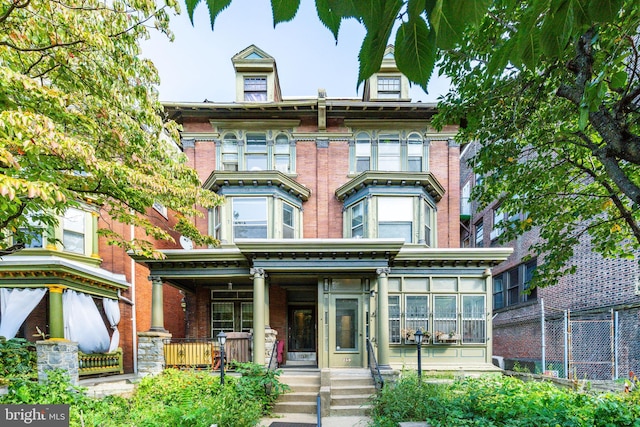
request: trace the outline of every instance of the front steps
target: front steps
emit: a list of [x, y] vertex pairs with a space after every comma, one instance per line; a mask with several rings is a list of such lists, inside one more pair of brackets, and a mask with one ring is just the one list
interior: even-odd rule
[[282, 370], [279, 381], [290, 386], [292, 390], [280, 396], [276, 402], [273, 411], [275, 415], [280, 414], [317, 414], [317, 401], [318, 395], [322, 395], [322, 416], [365, 416], [369, 414], [372, 396], [376, 393], [374, 382], [368, 369], [326, 369], [321, 372], [319, 369], [296, 369], [288, 368]]
[[376, 392], [375, 385], [369, 369], [332, 369], [330, 372], [330, 403], [329, 416], [364, 416], [369, 415], [371, 405], [371, 401]]
[[276, 414], [290, 414], [295, 413], [312, 414], [316, 414], [317, 402], [317, 397], [321, 387], [320, 372], [318, 369], [289, 369], [283, 369], [279, 379], [280, 382], [288, 385], [291, 390], [279, 396], [275, 404], [273, 412]]

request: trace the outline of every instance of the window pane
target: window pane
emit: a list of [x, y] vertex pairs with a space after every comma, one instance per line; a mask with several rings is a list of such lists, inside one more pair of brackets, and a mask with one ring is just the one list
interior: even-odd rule
[[265, 198], [237, 198], [232, 200], [233, 207], [234, 238], [267, 238], [267, 213], [266, 209], [267, 201]]
[[475, 225], [475, 247], [483, 247], [483, 223], [479, 223]]
[[212, 336], [216, 337], [220, 332], [225, 331], [225, 332], [234, 331], [234, 302], [214, 302], [212, 305]]
[[425, 295], [411, 295], [406, 296], [405, 319], [405, 328], [407, 329], [407, 333], [415, 333], [417, 330], [428, 331], [428, 297]]
[[385, 221], [412, 221], [413, 217], [413, 198], [409, 197], [378, 197], [378, 220]]
[[520, 302], [520, 291], [519, 266], [508, 271], [508, 301], [508, 305], [516, 304]]
[[463, 343], [484, 343], [486, 338], [486, 321], [484, 296], [480, 295], [462, 295], [463, 309]]
[[253, 327], [253, 303], [245, 302], [241, 302], [241, 332], [250, 332]]
[[266, 101], [267, 97], [267, 84], [266, 77], [246, 77], [244, 80], [244, 97], [245, 101]]
[[398, 344], [401, 342], [400, 327], [400, 296], [389, 296], [388, 299], [389, 321], [389, 335], [390, 343]]
[[385, 171], [397, 171], [401, 170], [400, 153], [400, 143], [398, 135], [380, 135], [378, 146], [378, 170]]
[[379, 222], [378, 227], [378, 238], [402, 238], [406, 242], [412, 242], [412, 222]]
[[80, 253], [80, 254], [84, 253], [84, 239], [85, 227], [84, 225], [85, 213], [77, 209], [71, 208], [66, 211], [63, 221], [63, 242], [64, 250], [69, 252]]
[[415, 134], [411, 134], [407, 141], [408, 170], [414, 172], [419, 172], [423, 170], [422, 164], [423, 150], [423, 144], [422, 139], [419, 135]]
[[354, 299], [336, 299], [336, 350], [358, 350], [358, 344], [357, 335], [358, 327], [358, 301]]
[[378, 77], [377, 81], [378, 85], [378, 98], [400, 98], [400, 77]]
[[238, 146], [236, 137], [232, 134], [227, 134], [229, 135], [225, 135], [222, 145], [222, 158], [223, 170], [238, 171]]
[[363, 237], [364, 225], [364, 205], [362, 201], [351, 208], [351, 237]]
[[456, 296], [434, 296], [434, 331], [435, 335], [457, 333], [457, 311]]
[[493, 283], [493, 305], [494, 309], [498, 309], [504, 307], [504, 295], [503, 280], [502, 275], [494, 278]]
[[361, 133], [357, 135], [355, 147], [356, 161], [356, 172], [362, 172], [370, 169], [371, 145], [371, 141], [368, 135], [364, 133]]
[[283, 206], [283, 238], [295, 238], [294, 233], [295, 229], [294, 226], [294, 207], [285, 203]]

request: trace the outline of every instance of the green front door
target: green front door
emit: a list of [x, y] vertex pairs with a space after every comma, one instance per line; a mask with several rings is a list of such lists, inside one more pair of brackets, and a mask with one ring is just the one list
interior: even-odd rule
[[329, 314], [329, 361], [330, 367], [364, 367], [364, 350], [365, 344], [363, 335], [364, 320], [362, 302], [362, 297], [359, 295], [355, 296], [347, 295], [333, 295], [331, 299]]

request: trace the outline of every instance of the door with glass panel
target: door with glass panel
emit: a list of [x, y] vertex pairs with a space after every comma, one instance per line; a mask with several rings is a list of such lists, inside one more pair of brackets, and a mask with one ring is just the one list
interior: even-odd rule
[[363, 333], [363, 329], [365, 321], [363, 313], [362, 300], [361, 296], [339, 295], [332, 295], [329, 313], [329, 361], [330, 367], [364, 367], [364, 354], [365, 348]]

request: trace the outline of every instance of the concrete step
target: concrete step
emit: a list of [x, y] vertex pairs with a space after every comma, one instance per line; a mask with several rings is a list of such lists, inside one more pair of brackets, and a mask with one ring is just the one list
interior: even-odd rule
[[305, 402], [281, 402], [279, 399], [274, 406], [273, 412], [276, 414], [292, 414], [296, 413], [305, 414], [316, 414], [317, 406], [315, 402], [313, 404]]
[[316, 403], [318, 391], [313, 392], [294, 392], [296, 393], [288, 392], [283, 394], [278, 397], [278, 402], [301, 402], [317, 404]]
[[362, 394], [366, 394], [371, 395], [375, 394], [376, 390], [375, 386], [371, 384], [365, 385], [355, 385], [357, 386], [349, 385], [333, 385], [332, 383], [331, 392], [332, 395], [343, 395]]
[[367, 416], [370, 414], [371, 406], [369, 405], [354, 405], [336, 406], [332, 405], [330, 409], [330, 416]]
[[340, 395], [335, 395], [331, 394], [331, 405], [341, 406], [354, 405], [359, 405], [368, 404], [372, 401], [372, 396], [367, 394]]

